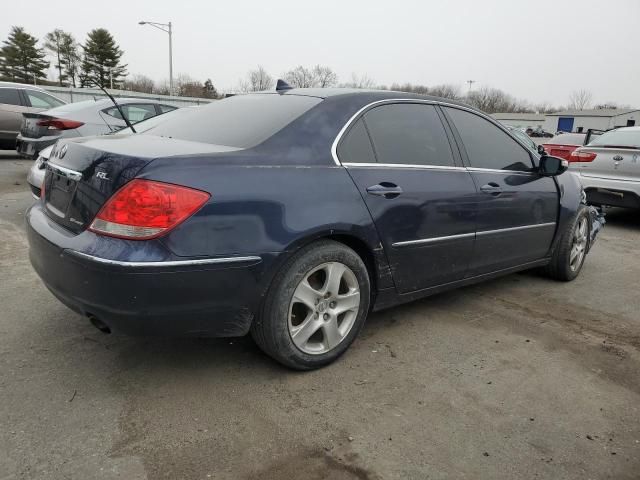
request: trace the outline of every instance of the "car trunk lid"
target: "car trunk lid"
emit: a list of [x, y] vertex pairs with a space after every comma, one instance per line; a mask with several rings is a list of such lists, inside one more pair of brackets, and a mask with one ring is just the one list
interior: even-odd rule
[[589, 153], [597, 155], [592, 161], [571, 163], [571, 168], [579, 171], [581, 175], [586, 177], [609, 178], [630, 181], [640, 181], [640, 149], [630, 148], [604, 147], [587, 147], [579, 148], [580, 153]]
[[44, 183], [44, 202], [48, 216], [74, 233], [79, 233], [86, 229], [105, 202], [121, 187], [136, 176], [141, 169], [156, 158], [226, 152], [237, 150], [236, 148], [145, 135], [88, 137], [65, 142], [59, 141], [53, 149], [47, 165]]

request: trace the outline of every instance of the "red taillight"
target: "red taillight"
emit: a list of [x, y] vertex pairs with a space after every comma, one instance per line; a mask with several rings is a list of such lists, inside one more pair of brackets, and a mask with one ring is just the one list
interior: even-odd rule
[[579, 162], [592, 162], [596, 158], [597, 154], [590, 152], [582, 152], [578, 150], [574, 150], [570, 155], [568, 160], [572, 163]]
[[157, 237], [167, 232], [185, 220], [203, 206], [210, 197], [209, 193], [181, 186], [148, 180], [134, 179], [128, 183], [114, 194], [100, 210], [88, 229], [97, 233], [120, 238], [144, 240]]
[[75, 129], [85, 124], [82, 122], [72, 120], [57, 118], [52, 119], [46, 119], [38, 121], [36, 125], [46, 127], [50, 130], [64, 130]]

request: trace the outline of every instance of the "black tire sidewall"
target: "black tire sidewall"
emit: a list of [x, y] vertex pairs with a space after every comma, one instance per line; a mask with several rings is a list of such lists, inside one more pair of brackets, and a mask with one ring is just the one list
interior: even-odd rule
[[[267, 296], [261, 319], [267, 353], [282, 363], [293, 368], [306, 370], [319, 367], [332, 362], [346, 351], [359, 333], [366, 319], [370, 302], [370, 280], [366, 266], [358, 254], [341, 243], [330, 241], [322, 241], [301, 250], [283, 266], [282, 272], [275, 277], [274, 283]], [[317, 266], [329, 262], [339, 262], [350, 268], [355, 275], [360, 289], [360, 305], [357, 317], [349, 333], [338, 346], [326, 353], [314, 355], [303, 352], [294, 344], [289, 332], [288, 323], [289, 307], [294, 291], [307, 274]]]

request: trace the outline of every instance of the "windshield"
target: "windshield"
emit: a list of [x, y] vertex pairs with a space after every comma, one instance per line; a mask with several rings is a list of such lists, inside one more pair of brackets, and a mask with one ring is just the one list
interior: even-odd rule
[[303, 96], [271, 94], [251, 94], [234, 96], [223, 100], [217, 100], [207, 105], [198, 108], [186, 118], [181, 117], [169, 119], [157, 126], [146, 131], [145, 134], [161, 136], [199, 142], [242, 148], [250, 148], [262, 142], [280, 130], [323, 100], [319, 98]]
[[609, 146], [614, 147], [640, 148], [640, 129], [627, 130], [625, 129], [620, 129], [607, 132], [601, 135], [590, 142], [589, 146], [601, 146], [605, 147]]

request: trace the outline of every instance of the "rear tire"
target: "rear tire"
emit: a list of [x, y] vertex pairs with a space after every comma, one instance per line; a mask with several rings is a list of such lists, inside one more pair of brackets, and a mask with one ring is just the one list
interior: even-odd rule
[[252, 323], [251, 334], [258, 346], [267, 354], [284, 365], [299, 370], [309, 370], [321, 367], [334, 361], [346, 351], [362, 328], [369, 310], [370, 296], [370, 280], [366, 266], [356, 252], [340, 243], [323, 239], [300, 250], [287, 261], [275, 277], [266, 297], [261, 315]]
[[589, 213], [587, 206], [581, 205], [573, 218], [566, 226], [552, 257], [551, 262], [544, 269], [544, 273], [548, 276], [557, 280], [566, 281], [572, 281], [579, 275], [586, 257], [590, 235]]

